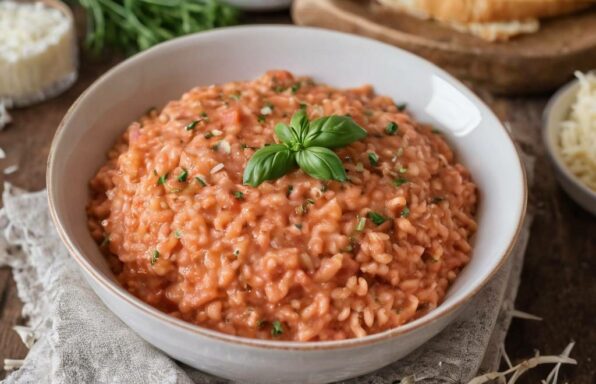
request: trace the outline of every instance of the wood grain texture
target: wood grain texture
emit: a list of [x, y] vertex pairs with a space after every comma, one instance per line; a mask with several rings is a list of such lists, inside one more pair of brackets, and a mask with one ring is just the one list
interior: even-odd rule
[[[511, 122], [516, 140], [522, 149], [536, 158], [535, 182], [531, 190], [530, 203], [534, 205], [537, 213], [533, 224], [516, 308], [544, 317], [544, 322], [514, 321], [506, 343], [507, 350], [511, 358], [518, 362], [534, 354], [534, 348], [546, 353], [558, 354], [572, 338], [578, 342], [572, 354], [579, 362], [578, 367], [563, 367], [559, 383], [590, 384], [596, 383], [596, 301], [596, 219], [584, 211], [566, 196], [556, 182], [546, 158], [540, 137], [541, 115], [548, 96], [517, 98], [495, 97], [484, 91], [476, 90], [502, 120]], [[83, 58], [79, 80], [72, 89], [59, 97], [34, 107], [12, 111], [15, 121], [6, 131], [0, 132], [0, 145], [7, 153], [8, 158], [0, 161], [0, 169], [17, 162], [20, 167], [16, 173], [7, 177], [0, 173], [0, 183], [6, 180], [26, 189], [35, 190], [44, 187], [45, 163], [51, 139], [59, 121], [77, 96], [102, 73], [117, 62], [118, 58], [99, 61]], [[8, 269], [0, 269], [0, 362], [5, 358], [22, 358], [27, 351], [11, 328], [18, 321], [21, 307]], [[288, 13], [248, 15], [245, 21], [267, 23], [289, 22]], [[517, 383], [534, 384], [544, 378], [549, 367], [530, 372]]]
[[540, 30], [536, 33], [517, 37], [507, 43], [490, 43], [466, 33], [461, 33], [432, 21], [421, 20], [407, 15], [379, 10], [366, 1], [340, 0], [295, 0], [293, 8], [293, 18], [297, 24], [323, 27], [371, 37], [416, 53], [439, 65], [460, 79], [470, 81], [496, 93], [507, 94], [528, 94], [549, 91], [566, 82], [575, 70], [587, 70], [596, 68], [596, 8], [574, 15], [542, 21]]

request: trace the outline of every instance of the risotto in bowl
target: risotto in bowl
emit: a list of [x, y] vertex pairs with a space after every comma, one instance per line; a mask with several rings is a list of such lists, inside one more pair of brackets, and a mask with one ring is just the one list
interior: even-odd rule
[[[407, 354], [444, 328], [502, 265], [515, 241], [525, 208], [525, 179], [515, 148], [501, 124], [479, 100], [455, 80], [422, 59], [383, 44], [333, 32], [291, 27], [245, 27], [200, 34], [165, 43], [116, 67], [86, 91], [67, 114], [54, 141], [49, 163], [48, 181], [51, 210], [62, 238], [100, 298], [137, 333], [178, 360], [216, 375], [255, 382], [325, 382], [347, 378], [377, 369]], [[370, 63], [360, 50], [376, 55], [378, 64]], [[309, 58], [288, 47], [303, 47]], [[275, 34], [270, 46], [258, 43]]]

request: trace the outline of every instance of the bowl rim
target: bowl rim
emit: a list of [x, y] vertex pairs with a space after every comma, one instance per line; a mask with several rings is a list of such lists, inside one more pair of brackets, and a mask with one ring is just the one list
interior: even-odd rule
[[[580, 86], [579, 79], [575, 78], [556, 91], [549, 99], [542, 114], [542, 137], [546, 152], [551, 162], [559, 173], [569, 182], [578, 188], [584, 194], [591, 197], [596, 205], [596, 191], [592, 190], [573, 173], [569, 169], [562, 159], [558, 142], [551, 140], [549, 135], [554, 134], [557, 140], [558, 140], [561, 129], [560, 125], [563, 119], [556, 121], [552, 115], [555, 108], [562, 108], [562, 104], [565, 97], [571, 94], [576, 98]], [[565, 108], [567, 115], [569, 112], [573, 103]], [[570, 195], [575, 202], [576, 198]]]
[[[180, 37], [167, 41], [135, 55], [123, 61], [110, 69], [93, 82], [75, 101], [68, 110], [61, 121], [53, 138], [47, 162], [46, 178], [50, 216], [64, 245], [86, 275], [105, 290], [157, 321], [165, 322], [181, 331], [185, 331], [217, 341], [249, 347], [273, 350], [308, 351], [331, 350], [364, 346], [392, 339], [430, 325], [457, 312], [466, 304], [491, 280], [507, 261], [520, 235], [526, 214], [528, 191], [526, 169], [521, 159], [520, 152], [510, 133], [504, 126], [501, 121], [487, 105], [461, 82], [434, 64], [414, 54], [386, 43], [355, 35], [321, 28], [290, 25], [265, 25], [260, 25], [227, 27]], [[331, 35], [343, 39], [358, 40], [363, 43], [378, 45], [425, 62], [434, 72], [456, 84], [466, 97], [486, 108], [486, 112], [499, 123], [498, 127], [504, 131], [506, 138], [512, 146], [519, 166], [522, 190], [519, 212], [515, 231], [503, 253], [499, 257], [498, 262], [483, 279], [464, 296], [447, 306], [443, 303], [423, 317], [394, 328], [362, 337], [331, 341], [315, 341], [309, 342], [268, 340], [243, 337], [228, 334], [202, 327], [171, 316], [138, 299], [94, 267], [77, 249], [60, 220], [54, 202], [53, 186], [54, 160], [56, 156], [56, 148], [65, 134], [65, 128], [72, 115], [85, 96], [114, 73], [151, 54], [165, 45], [171, 45], [218, 34], [224, 35], [241, 32], [248, 33], [253, 30], [286, 31], [296, 32], [302, 30]]]

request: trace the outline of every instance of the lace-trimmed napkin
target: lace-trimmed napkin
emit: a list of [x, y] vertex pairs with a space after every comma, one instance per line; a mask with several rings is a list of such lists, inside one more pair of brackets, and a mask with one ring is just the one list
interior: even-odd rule
[[[5, 379], [4, 384], [45, 383], [67, 383], [188, 384], [195, 383], [214, 384], [227, 382], [179, 364], [144, 341], [107, 309], [86, 283], [74, 260], [67, 253], [56, 233], [48, 213], [46, 191], [26, 193], [7, 184], [3, 195], [4, 207], [0, 212], [0, 264], [12, 267], [20, 298], [24, 304], [23, 314], [28, 320], [28, 326], [15, 329], [30, 349], [26, 359], [5, 362], [17, 369]], [[409, 383], [466, 383], [479, 371], [494, 370], [500, 361], [499, 348], [506, 335], [517, 290], [524, 252], [527, 244], [529, 223], [528, 218], [512, 256], [495, 278], [482, 290], [459, 318], [440, 334], [404, 359], [369, 375], [346, 381], [350, 384], [369, 384], [394, 383], [407, 377]]]

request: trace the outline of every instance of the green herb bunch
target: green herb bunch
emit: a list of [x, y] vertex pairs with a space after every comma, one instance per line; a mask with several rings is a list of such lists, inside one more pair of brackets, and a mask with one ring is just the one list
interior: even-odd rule
[[244, 171], [243, 183], [256, 187], [266, 180], [274, 180], [286, 174], [298, 166], [309, 175], [317, 179], [345, 181], [347, 179], [344, 167], [340, 159], [331, 149], [348, 145], [367, 136], [367, 132], [350, 117], [333, 115], [320, 118], [311, 122], [307, 118], [305, 111], [301, 109], [294, 114], [289, 125], [278, 123], [275, 128], [275, 133], [281, 143], [266, 146], [256, 152], [249, 161]]
[[129, 54], [146, 49], [161, 42], [183, 35], [223, 26], [234, 25], [237, 21], [239, 12], [218, 0], [78, 0], [87, 13], [87, 24], [86, 45], [94, 54], [99, 54], [107, 48], [119, 49]]

